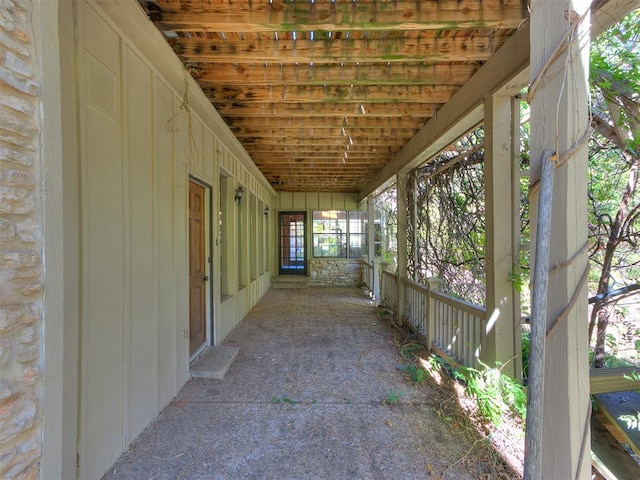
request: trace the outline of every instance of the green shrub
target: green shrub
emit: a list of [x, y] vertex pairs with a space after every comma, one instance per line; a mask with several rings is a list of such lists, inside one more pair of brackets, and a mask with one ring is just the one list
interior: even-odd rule
[[482, 369], [477, 369], [468, 367], [464, 367], [454, 372], [454, 376], [465, 383], [467, 394], [475, 398], [480, 412], [483, 417], [489, 420], [495, 425], [499, 425], [505, 415], [514, 414], [524, 419], [526, 415], [526, 394], [523, 386], [510, 377], [501, 373], [501, 364], [497, 363], [496, 367], [492, 368], [480, 362]]

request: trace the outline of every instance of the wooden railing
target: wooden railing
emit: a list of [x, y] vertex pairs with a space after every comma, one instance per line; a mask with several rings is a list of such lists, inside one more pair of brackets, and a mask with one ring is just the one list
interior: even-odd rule
[[[456, 362], [466, 366], [476, 366], [485, 337], [486, 309], [438, 291], [436, 288], [420, 284], [403, 277], [401, 281], [404, 287], [403, 308], [403, 321], [408, 323], [423, 337], [426, 344], [441, 355], [446, 355]], [[381, 301], [387, 306], [397, 312], [399, 307], [397, 276], [390, 272], [382, 271]]]
[[458, 362], [466, 366], [476, 366], [476, 361], [479, 357], [485, 339], [486, 317], [486, 309], [482, 307], [437, 291], [430, 291], [431, 304], [430, 319], [432, 323], [433, 333], [431, 337], [431, 347], [440, 350], [453, 358]]
[[[437, 288], [439, 281], [434, 279], [429, 285], [423, 285], [402, 277], [401, 282], [404, 288], [403, 321], [409, 324], [423, 339], [426, 345], [437, 354], [444, 356], [461, 365], [477, 367], [477, 362], [486, 338], [486, 329], [487, 321], [485, 308], [440, 292]], [[623, 377], [639, 370], [640, 368], [626, 367], [619, 368], [591, 369], [590, 374], [590, 389], [592, 394], [639, 389], [640, 380], [628, 380]], [[398, 287], [396, 274], [383, 270], [375, 261], [370, 264], [363, 261], [363, 280], [372, 291], [377, 284], [380, 288], [380, 301], [398, 313]]]
[[382, 271], [381, 280], [380, 301], [397, 313], [398, 309], [398, 292], [397, 279], [396, 275], [383, 269]]
[[409, 322], [428, 342], [429, 295], [429, 287], [417, 283], [403, 277], [402, 282], [405, 287], [405, 300], [404, 321]]
[[373, 291], [374, 281], [374, 264], [367, 260], [362, 260], [362, 283], [371, 291]]

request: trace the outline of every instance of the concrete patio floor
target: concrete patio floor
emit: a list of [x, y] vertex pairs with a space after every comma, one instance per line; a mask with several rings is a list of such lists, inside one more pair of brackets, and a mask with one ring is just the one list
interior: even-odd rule
[[[477, 474], [465, 470], [464, 462], [456, 463], [472, 448], [472, 443], [448, 424], [440, 420], [428, 401], [428, 389], [412, 387], [403, 377], [394, 344], [392, 328], [376, 317], [375, 306], [359, 289], [271, 289], [222, 344], [237, 346], [241, 350], [223, 380], [191, 380], [104, 476], [104, 480], [129, 479], [416, 479], [440, 477], [444, 471], [448, 479], [477, 479]], [[382, 402], [395, 392], [399, 400], [392, 404]]]

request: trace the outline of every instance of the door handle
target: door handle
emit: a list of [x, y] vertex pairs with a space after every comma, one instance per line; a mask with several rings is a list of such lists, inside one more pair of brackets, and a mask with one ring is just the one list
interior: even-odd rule
[[207, 282], [209, 279], [210, 278], [206, 275], [205, 274], [202, 278], [203, 283], [204, 282]]

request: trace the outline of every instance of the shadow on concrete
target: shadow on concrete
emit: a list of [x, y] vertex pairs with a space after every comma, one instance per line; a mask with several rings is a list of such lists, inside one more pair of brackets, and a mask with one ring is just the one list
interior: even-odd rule
[[[487, 478], [461, 460], [474, 448], [474, 441], [440, 418], [430, 399], [429, 388], [414, 388], [402, 375], [392, 327], [377, 318], [374, 304], [358, 289], [271, 289], [222, 344], [239, 347], [239, 353], [223, 380], [196, 379], [188, 382], [178, 395], [109, 470], [102, 479], [408, 479], [439, 478], [443, 471], [449, 479]], [[383, 401], [395, 394], [397, 401], [392, 404]]]

